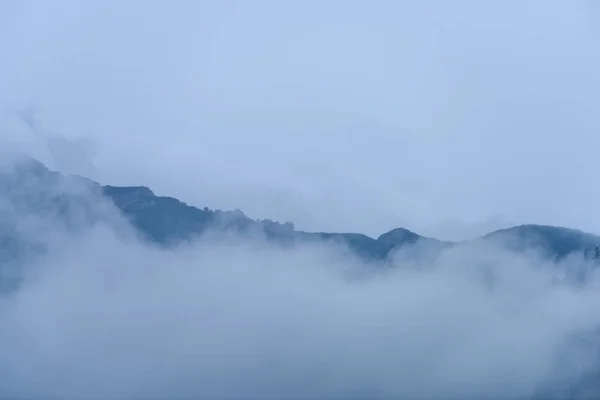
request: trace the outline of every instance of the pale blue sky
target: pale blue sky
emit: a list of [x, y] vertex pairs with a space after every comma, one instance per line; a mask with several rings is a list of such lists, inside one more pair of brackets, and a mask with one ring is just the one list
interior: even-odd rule
[[[298, 227], [309, 230], [360, 231], [375, 235], [399, 225], [427, 233], [457, 237], [456, 226], [443, 222], [450, 218], [485, 230], [511, 221], [559, 224], [600, 232], [600, 216], [597, 212], [600, 132], [600, 6], [591, 1], [171, 1], [0, 0], [0, 105], [5, 109], [0, 126], [3, 143], [17, 145], [54, 165], [41, 142], [11, 116], [16, 108], [36, 106], [40, 129], [65, 138], [91, 138], [95, 143], [94, 178], [110, 184], [147, 184], [160, 194], [172, 195], [199, 206], [242, 209], [251, 216], [295, 221]], [[90, 166], [65, 164], [75, 172]]]

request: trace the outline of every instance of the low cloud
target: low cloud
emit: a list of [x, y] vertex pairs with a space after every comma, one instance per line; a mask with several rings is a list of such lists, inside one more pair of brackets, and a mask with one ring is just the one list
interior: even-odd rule
[[[512, 253], [497, 245], [476, 244], [445, 250], [425, 263], [397, 255], [391, 269], [363, 263], [348, 252], [325, 245], [300, 244], [288, 250], [254, 237], [225, 237], [215, 234], [170, 250], [159, 249], [139, 240], [125, 224], [99, 223], [82, 228], [39, 230], [39, 226], [57, 226], [55, 217], [37, 215], [36, 229], [21, 231], [47, 245], [48, 253], [23, 265], [22, 281], [18, 289], [0, 297], [0, 393], [5, 397], [98, 398], [527, 398], [547, 383], [583, 373], [594, 354], [573, 337], [592, 334], [600, 321], [600, 294], [595, 276], [577, 286], [561, 280], [557, 269], [570, 267]], [[100, 214], [121, 219], [106, 202], [93, 203]]]

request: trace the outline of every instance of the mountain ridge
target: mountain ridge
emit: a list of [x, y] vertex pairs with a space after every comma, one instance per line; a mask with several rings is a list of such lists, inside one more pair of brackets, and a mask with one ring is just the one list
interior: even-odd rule
[[[143, 237], [151, 242], [165, 246], [169, 246], [213, 230], [247, 233], [251, 232], [263, 234], [269, 240], [284, 244], [293, 243], [300, 240], [337, 243], [348, 248], [359, 257], [369, 260], [384, 260], [398, 249], [423, 243], [442, 248], [483, 240], [502, 241], [510, 248], [517, 251], [524, 251], [533, 247], [542, 249], [550, 256], [560, 259], [573, 253], [592, 254], [591, 250], [600, 245], [600, 237], [580, 230], [547, 225], [525, 224], [490, 232], [473, 240], [452, 242], [424, 236], [401, 227], [383, 233], [376, 238], [361, 233], [345, 232], [308, 232], [295, 229], [292, 222], [282, 223], [268, 219], [252, 219], [239, 210], [227, 211], [199, 208], [169, 196], [157, 196], [148, 186], [120, 186], [104, 185], [80, 176], [65, 175], [49, 169], [42, 163], [33, 159], [27, 158], [11, 164], [7, 172], [0, 173], [0, 195], [12, 196], [20, 191], [35, 200], [35, 207], [53, 207], [56, 203], [66, 207], [74, 201], [75, 197], [48, 197], [43, 191], [55, 190], [69, 180], [80, 183], [94, 193], [109, 199]], [[16, 203], [23, 203], [23, 199], [16, 199]]]
[[[546, 225], [525, 224], [494, 231], [470, 241], [450, 242], [420, 235], [405, 228], [395, 228], [374, 238], [360, 233], [306, 232], [295, 229], [293, 223], [251, 219], [240, 210], [226, 211], [195, 207], [172, 197], [156, 195], [148, 186], [120, 186], [104, 185], [79, 176], [68, 176], [50, 170], [38, 161], [20, 163], [4, 168], [0, 165], [0, 295], [11, 293], [18, 289], [23, 276], [18, 272], [11, 276], [11, 263], [18, 259], [24, 264], [45, 251], [44, 244], [31, 241], [28, 235], [21, 236], [19, 227], [20, 217], [29, 213], [45, 218], [49, 217], [75, 231], [97, 221], [104, 221], [104, 202], [110, 206], [107, 215], [114, 215], [116, 209], [142, 237], [155, 245], [168, 247], [194, 238], [212, 230], [240, 233], [259, 233], [277, 244], [288, 245], [298, 242], [336, 243], [349, 249], [357, 256], [370, 262], [386, 262], [396, 250], [410, 248], [409, 256], [422, 257], [436, 257], [437, 251], [453, 246], [480, 241], [499, 241], [516, 251], [527, 251], [542, 247], [550, 257], [563, 258], [575, 253], [583, 257], [600, 259], [600, 237], [580, 230]], [[544, 383], [531, 399], [564, 398], [579, 398], [589, 391], [598, 392], [597, 378], [600, 367], [595, 366], [577, 381], [566, 377], [565, 381]], [[582, 264], [585, 268], [579, 271], [576, 266], [573, 276], [582, 281], [587, 277], [587, 264]], [[598, 339], [597, 331], [585, 334], [584, 338], [590, 342]], [[482, 265], [485, 278], [493, 279], [493, 274], [487, 274], [484, 261]], [[420, 252], [422, 243], [426, 251]], [[117, 223], [123, 222], [119, 215]]]

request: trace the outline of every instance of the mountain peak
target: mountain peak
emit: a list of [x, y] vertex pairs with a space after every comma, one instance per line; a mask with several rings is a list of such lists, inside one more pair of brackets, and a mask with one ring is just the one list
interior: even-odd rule
[[501, 240], [505, 245], [515, 250], [522, 250], [526, 248], [537, 248], [542, 250], [549, 254], [555, 255], [559, 257], [563, 257], [573, 252], [577, 252], [597, 246], [600, 242], [600, 237], [577, 229], [568, 228], [548, 225], [525, 224], [521, 225], [499, 230], [484, 235], [483, 239]]
[[[376, 259], [383, 259], [394, 249], [424, 241], [445, 246], [455, 244], [421, 236], [405, 228], [395, 228], [374, 239], [362, 234], [340, 233], [315, 233], [296, 231], [292, 223], [281, 224], [270, 220], [254, 220], [248, 217], [240, 210], [226, 211], [197, 208], [170, 197], [156, 196], [152, 190], [145, 186], [104, 186], [79, 176], [67, 176], [50, 170], [41, 162], [30, 157], [15, 154], [0, 159], [0, 192], [8, 195], [20, 205], [34, 204], [42, 209], [56, 207], [56, 198], [62, 199], [60, 204], [67, 204], [74, 193], [63, 193], [68, 185], [61, 185], [65, 182], [79, 182], [110, 199], [141, 233], [159, 243], [169, 243], [201, 234], [210, 229], [234, 230], [240, 232], [262, 232], [270, 239], [288, 243], [296, 240], [313, 239], [342, 242], [355, 252]], [[491, 232], [479, 239], [499, 240], [502, 244], [519, 251], [533, 248], [541, 249], [554, 256], [563, 257], [571, 253], [592, 249], [600, 244], [600, 237], [578, 230], [546, 225], [527, 224]]]
[[421, 236], [407, 229], [403, 228], [396, 228], [379, 236], [376, 240], [389, 246], [394, 246], [400, 243], [410, 243], [415, 242], [421, 238]]

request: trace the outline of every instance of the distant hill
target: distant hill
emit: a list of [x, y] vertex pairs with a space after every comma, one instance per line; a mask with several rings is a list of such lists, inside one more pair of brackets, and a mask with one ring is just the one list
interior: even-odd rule
[[[452, 243], [422, 236], [405, 228], [396, 228], [375, 238], [359, 233], [304, 232], [296, 230], [291, 222], [280, 223], [269, 220], [254, 220], [239, 211], [225, 211], [194, 207], [171, 197], [158, 196], [149, 188], [142, 186], [119, 187], [102, 185], [81, 177], [67, 176], [51, 171], [36, 160], [21, 159], [0, 165], [0, 293], [5, 294], [18, 287], [20, 281], [19, 266], [32, 260], [46, 251], [44, 236], [63, 230], [74, 232], [82, 231], [100, 222], [129, 230], [154, 245], [168, 247], [189, 240], [210, 231], [263, 235], [266, 239], [283, 246], [291, 246], [299, 242], [327, 243], [347, 247], [352, 253], [366, 261], [383, 265], [401, 249], [411, 257], [429, 257], [446, 248], [476, 241], [497, 243], [519, 252], [537, 251], [552, 260], [573, 256], [589, 261], [600, 262], [600, 237], [574, 229], [539, 225], [523, 225], [492, 232], [472, 241]], [[589, 393], [598, 393], [600, 366], [575, 382], [552, 382], [533, 395], [533, 399], [561, 398], [583, 398]], [[586, 279], [589, 263], [582, 263], [582, 271], [575, 269], [574, 276]], [[584, 340], [598, 341], [598, 332], [593, 331]], [[38, 220], [35, 216], [53, 223], [36, 225]]]
[[[280, 223], [275, 221], [251, 219], [241, 211], [225, 211], [194, 207], [172, 197], [156, 196], [151, 189], [143, 186], [120, 187], [114, 186], [105, 186], [81, 177], [67, 176], [51, 171], [41, 163], [35, 160], [24, 158], [0, 168], [0, 199], [8, 216], [0, 221], [0, 262], [13, 259], [27, 247], [17, 225], [17, 216], [27, 212], [36, 215], [54, 216], [65, 227], [72, 229], [101, 220], [105, 221], [111, 213], [102, 211], [107, 209], [98, 206], [103, 198], [116, 206], [140, 235], [148, 241], [161, 246], [170, 246], [213, 230], [227, 232], [259, 234], [274, 242], [289, 245], [298, 241], [331, 242], [347, 247], [358, 256], [369, 261], [385, 260], [393, 252], [406, 246], [422, 244], [439, 249], [458, 244], [421, 236], [405, 228], [396, 228], [375, 238], [359, 233], [306, 232], [295, 230], [291, 222]], [[600, 237], [577, 230], [559, 227], [538, 225], [523, 225], [492, 232], [476, 240], [493, 241], [499, 242], [515, 251], [541, 250], [549, 257], [562, 258], [575, 253], [593, 257], [593, 249], [600, 244]]]
[[537, 225], [530, 224], [517, 226], [492, 232], [482, 237], [489, 240], [500, 240], [508, 247], [516, 251], [524, 251], [528, 249], [535, 248], [545, 252], [549, 256], [554, 256], [558, 258], [562, 258], [574, 252], [583, 252], [596, 246], [600, 245], [600, 237], [579, 230], [553, 226]]

